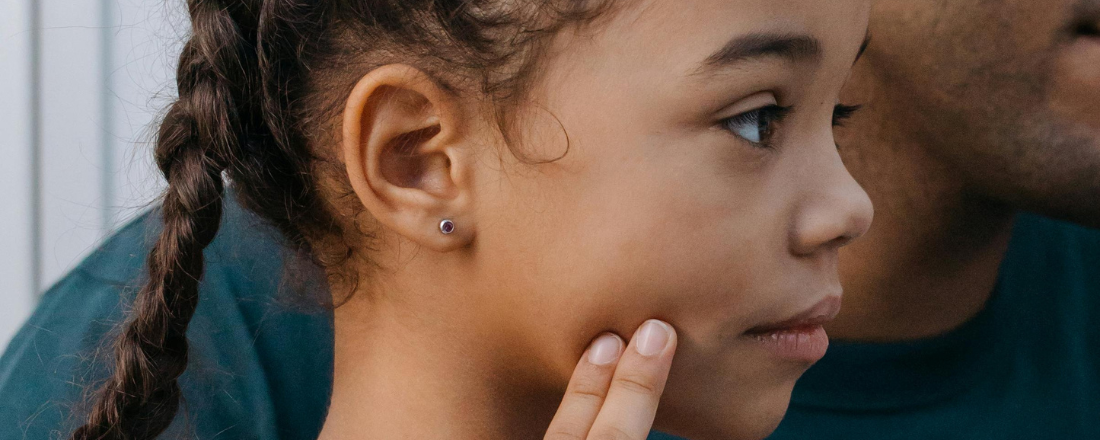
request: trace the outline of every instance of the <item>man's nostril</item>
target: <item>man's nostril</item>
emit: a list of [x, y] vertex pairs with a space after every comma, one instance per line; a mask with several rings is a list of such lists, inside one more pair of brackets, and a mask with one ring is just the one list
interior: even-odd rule
[[1080, 23], [1075, 29], [1075, 33], [1081, 36], [1096, 37], [1100, 37], [1100, 23]]

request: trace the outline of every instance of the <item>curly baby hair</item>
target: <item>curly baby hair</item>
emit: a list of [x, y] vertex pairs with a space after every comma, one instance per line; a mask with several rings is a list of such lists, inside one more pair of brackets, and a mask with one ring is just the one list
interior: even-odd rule
[[607, 9], [607, 2], [576, 0], [491, 1], [487, 0], [188, 0], [191, 34], [180, 55], [177, 76], [178, 99], [170, 106], [159, 128], [155, 151], [156, 162], [167, 181], [160, 212], [165, 222], [147, 260], [148, 279], [138, 293], [128, 320], [114, 344], [114, 371], [96, 391], [88, 416], [71, 439], [152, 439], [170, 427], [182, 400], [178, 379], [188, 365], [187, 329], [199, 300], [199, 285], [204, 269], [203, 251], [218, 232], [226, 181], [241, 204], [278, 228], [293, 251], [309, 257], [329, 272], [330, 283], [341, 265], [368, 250], [372, 232], [356, 225], [354, 206], [340, 195], [351, 193], [334, 152], [325, 147], [332, 141], [345, 96], [361, 76], [384, 64], [403, 63], [418, 68], [449, 93], [476, 93], [491, 105], [503, 133], [507, 134], [512, 112], [534, 81], [539, 59], [551, 37], [567, 25], [589, 22]]

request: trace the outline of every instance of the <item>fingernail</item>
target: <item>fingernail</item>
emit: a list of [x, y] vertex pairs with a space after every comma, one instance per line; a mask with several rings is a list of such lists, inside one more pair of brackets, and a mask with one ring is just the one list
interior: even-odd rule
[[670, 336], [670, 331], [668, 325], [658, 320], [647, 320], [637, 332], [635, 337], [637, 338], [636, 350], [644, 356], [653, 356], [658, 354], [663, 351], [669, 340]]
[[622, 342], [620, 338], [614, 335], [608, 334], [604, 334], [596, 339], [591, 345], [589, 352], [589, 362], [596, 365], [606, 365], [611, 363], [618, 359], [622, 350]]

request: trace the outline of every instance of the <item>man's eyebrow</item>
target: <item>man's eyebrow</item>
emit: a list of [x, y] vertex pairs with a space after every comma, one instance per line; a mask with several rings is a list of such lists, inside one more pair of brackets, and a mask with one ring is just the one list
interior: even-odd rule
[[758, 33], [737, 37], [731, 40], [720, 49], [708, 57], [702, 64], [699, 71], [701, 73], [751, 59], [767, 57], [777, 57], [794, 62], [807, 61], [816, 61], [821, 58], [822, 50], [820, 41], [813, 37], [807, 35], [793, 34], [776, 34]]

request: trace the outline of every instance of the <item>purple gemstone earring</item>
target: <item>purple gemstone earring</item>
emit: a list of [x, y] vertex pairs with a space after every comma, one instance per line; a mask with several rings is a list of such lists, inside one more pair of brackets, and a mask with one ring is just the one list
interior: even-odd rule
[[439, 223], [439, 228], [442, 233], [446, 235], [450, 234], [454, 232], [455, 226], [453, 221], [449, 219], [444, 219]]

